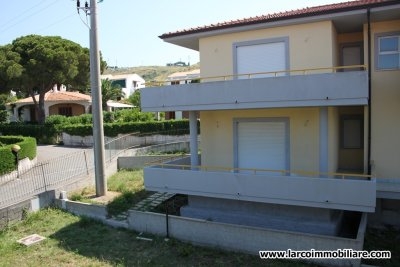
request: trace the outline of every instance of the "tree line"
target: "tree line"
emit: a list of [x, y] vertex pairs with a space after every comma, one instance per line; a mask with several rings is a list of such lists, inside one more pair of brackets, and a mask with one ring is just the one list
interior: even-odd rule
[[[65, 85], [69, 88], [83, 92], [88, 92], [90, 87], [90, 70], [89, 49], [85, 48], [74, 42], [57, 36], [28, 35], [15, 39], [12, 43], [0, 47], [0, 93], [9, 94], [12, 89], [24, 97], [31, 96], [37, 110], [39, 123], [45, 123], [44, 100], [45, 94], [57, 86], [59, 90], [61, 85]], [[105, 71], [107, 64], [101, 58], [101, 72]], [[113, 84], [108, 84], [111, 89]], [[37, 101], [35, 95], [39, 96]], [[121, 94], [118, 90], [117, 94]]]

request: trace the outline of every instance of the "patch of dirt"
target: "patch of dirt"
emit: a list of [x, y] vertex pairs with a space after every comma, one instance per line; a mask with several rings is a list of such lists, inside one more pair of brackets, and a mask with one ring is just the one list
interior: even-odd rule
[[96, 202], [103, 204], [107, 204], [112, 201], [117, 197], [121, 195], [121, 193], [119, 192], [111, 191], [107, 191], [106, 195], [104, 196], [97, 197], [96, 195], [90, 196], [90, 199]]

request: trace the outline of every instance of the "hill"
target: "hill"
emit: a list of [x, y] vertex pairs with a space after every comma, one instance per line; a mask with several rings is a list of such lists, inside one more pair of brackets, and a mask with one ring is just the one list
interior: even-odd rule
[[189, 66], [146, 66], [130, 67], [113, 69], [111, 68], [105, 70], [104, 74], [122, 74], [135, 73], [139, 75], [148, 82], [155, 81], [165, 81], [168, 76], [173, 73], [178, 72], [182, 72], [200, 68], [200, 63]]

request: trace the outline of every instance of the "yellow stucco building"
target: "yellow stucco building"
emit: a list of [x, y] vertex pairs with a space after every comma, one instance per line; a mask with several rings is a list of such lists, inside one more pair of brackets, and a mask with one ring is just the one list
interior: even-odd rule
[[[343, 235], [343, 222], [356, 217], [360, 225], [369, 213], [369, 223], [384, 223], [395, 224], [400, 222], [400, 121], [398, 117], [400, 113], [400, 3], [396, 1], [360, 0], [244, 19], [164, 34], [159, 37], [167, 42], [199, 51], [201, 64], [201, 83], [170, 87], [148, 88], [142, 91], [142, 110], [147, 111], [165, 111], [178, 110], [191, 112], [191, 160], [173, 163], [191, 166], [181, 171], [163, 164], [145, 169], [145, 186], [151, 190], [189, 195], [188, 205], [180, 210], [183, 216], [226, 223], [335, 236]], [[197, 132], [194, 113], [200, 112], [201, 143], [197, 148]], [[201, 149], [201, 158], [196, 154]], [[296, 226], [288, 221], [296, 221]]]

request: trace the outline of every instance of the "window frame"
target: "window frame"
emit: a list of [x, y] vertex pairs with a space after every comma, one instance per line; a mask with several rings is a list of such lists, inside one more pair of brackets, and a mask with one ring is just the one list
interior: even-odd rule
[[[375, 47], [375, 70], [378, 71], [399, 70], [400, 70], [400, 31], [395, 31], [397, 32], [391, 32], [379, 33], [375, 34], [375, 39], [374, 43]], [[381, 38], [388, 38], [391, 37], [397, 37], [398, 39], [398, 51], [393, 53], [395, 56], [397, 53], [398, 59], [398, 63], [397, 67], [392, 68], [388, 68], [380, 67], [380, 56], [382, 55], [380, 49], [380, 42]], [[391, 54], [390, 52], [388, 53], [383, 52], [383, 55]]]

